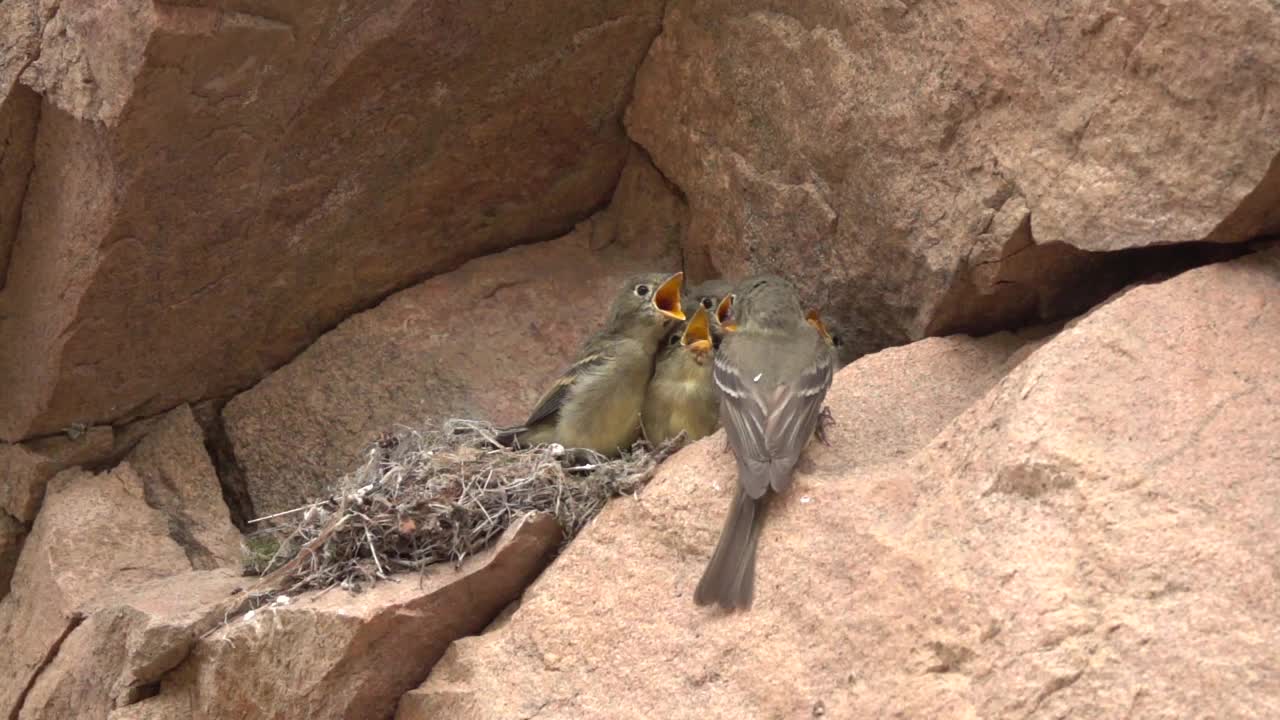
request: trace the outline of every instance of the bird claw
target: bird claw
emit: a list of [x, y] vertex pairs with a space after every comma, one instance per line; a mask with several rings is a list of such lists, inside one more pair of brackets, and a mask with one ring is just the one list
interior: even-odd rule
[[815, 438], [824, 445], [829, 446], [830, 444], [826, 431], [827, 426], [837, 424], [829, 406], [824, 406], [819, 416], [817, 425], [815, 429]]

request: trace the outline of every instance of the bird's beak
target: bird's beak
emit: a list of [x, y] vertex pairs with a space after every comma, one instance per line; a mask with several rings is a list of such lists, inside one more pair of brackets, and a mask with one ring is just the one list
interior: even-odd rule
[[736, 323], [725, 322], [730, 316], [734, 298], [734, 294], [727, 294], [721, 301], [717, 307], [716, 312], [716, 318], [722, 329], [728, 332], [733, 332], [737, 330]]
[[832, 337], [821, 320], [817, 309], [811, 309], [806, 314], [806, 319], [820, 334], [828, 343], [832, 343]]
[[683, 272], [678, 272], [663, 282], [653, 294], [652, 301], [655, 308], [665, 316], [678, 320], [685, 320], [686, 317], [682, 309], [680, 296], [682, 288]]
[[681, 339], [682, 345], [693, 351], [702, 352], [708, 352], [712, 350], [712, 342], [708, 312], [700, 306], [687, 325]]

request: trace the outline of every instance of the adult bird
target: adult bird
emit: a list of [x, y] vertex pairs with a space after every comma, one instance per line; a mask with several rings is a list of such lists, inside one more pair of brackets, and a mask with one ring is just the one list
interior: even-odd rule
[[772, 496], [785, 492], [791, 483], [793, 469], [815, 430], [834, 371], [833, 354], [825, 339], [808, 322], [795, 290], [784, 278], [763, 275], [746, 281], [730, 296], [723, 326], [726, 335], [714, 358], [713, 379], [720, 395], [720, 419], [737, 464], [738, 484], [717, 546], [693, 596], [698, 605], [716, 603], [725, 609], [748, 608], [753, 603], [756, 547], [764, 515]]
[[586, 341], [576, 360], [542, 396], [523, 425], [499, 430], [499, 442], [527, 447], [538, 444], [557, 443], [567, 448], [583, 448], [613, 457], [632, 445], [640, 435], [641, 411], [659, 343], [674, 322], [685, 319], [680, 300], [683, 273], [638, 275], [628, 279], [612, 303], [605, 327]]

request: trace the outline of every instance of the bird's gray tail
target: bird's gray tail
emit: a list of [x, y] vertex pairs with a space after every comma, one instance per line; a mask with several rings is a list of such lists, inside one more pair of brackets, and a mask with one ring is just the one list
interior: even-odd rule
[[752, 499], [739, 487], [730, 507], [718, 544], [695, 592], [694, 599], [697, 605], [716, 603], [728, 610], [750, 608], [753, 600], [756, 546], [759, 532], [768, 502], [768, 495], [759, 499]]
[[495, 429], [496, 433], [494, 439], [500, 444], [506, 447], [511, 448], [518, 447], [521, 434], [529, 429], [525, 426], [521, 425]]

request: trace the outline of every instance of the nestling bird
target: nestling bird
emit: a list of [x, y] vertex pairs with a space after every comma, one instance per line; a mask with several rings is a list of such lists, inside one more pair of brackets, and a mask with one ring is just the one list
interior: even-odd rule
[[834, 372], [833, 354], [825, 339], [807, 322], [796, 292], [787, 281], [775, 276], [760, 276], [743, 282], [729, 298], [724, 339], [715, 356], [713, 378], [720, 396], [720, 419], [737, 462], [738, 486], [716, 549], [694, 593], [698, 605], [717, 603], [725, 609], [748, 608], [753, 602], [755, 553], [760, 529], [770, 498], [789, 489], [795, 464], [813, 434]]
[[686, 290], [682, 299], [686, 309], [691, 311], [699, 305], [713, 314], [719, 304], [732, 290], [732, 285], [729, 281], [721, 279], [705, 281], [695, 286], [690, 287]]
[[805, 316], [806, 321], [816, 329], [830, 348], [833, 354], [837, 353], [840, 342], [838, 337], [833, 335], [821, 318], [818, 309], [810, 309]]
[[712, 379], [713, 342], [710, 315], [704, 307], [700, 306], [685, 326], [671, 331], [656, 360], [654, 374], [648, 386], [642, 418], [645, 436], [654, 444], [664, 442], [684, 431], [691, 442], [714, 432], [718, 426], [718, 397]]
[[[810, 309], [805, 316], [807, 322], [814, 327], [830, 348], [833, 363], [836, 368], [842, 367], [839, 355], [839, 348], [841, 344], [838, 336], [832, 334], [821, 318], [818, 309]], [[825, 409], [820, 414], [819, 421], [814, 431], [814, 436], [824, 444], [828, 443], [825, 433], [825, 427], [828, 422], [834, 422], [829, 410]]]
[[640, 434], [641, 413], [659, 342], [674, 323], [685, 319], [680, 300], [683, 273], [639, 275], [629, 279], [612, 303], [607, 326], [586, 341], [577, 359], [539, 400], [525, 423], [521, 426], [499, 430], [499, 442], [524, 446], [557, 442], [567, 448], [585, 448], [611, 457], [630, 447]]

